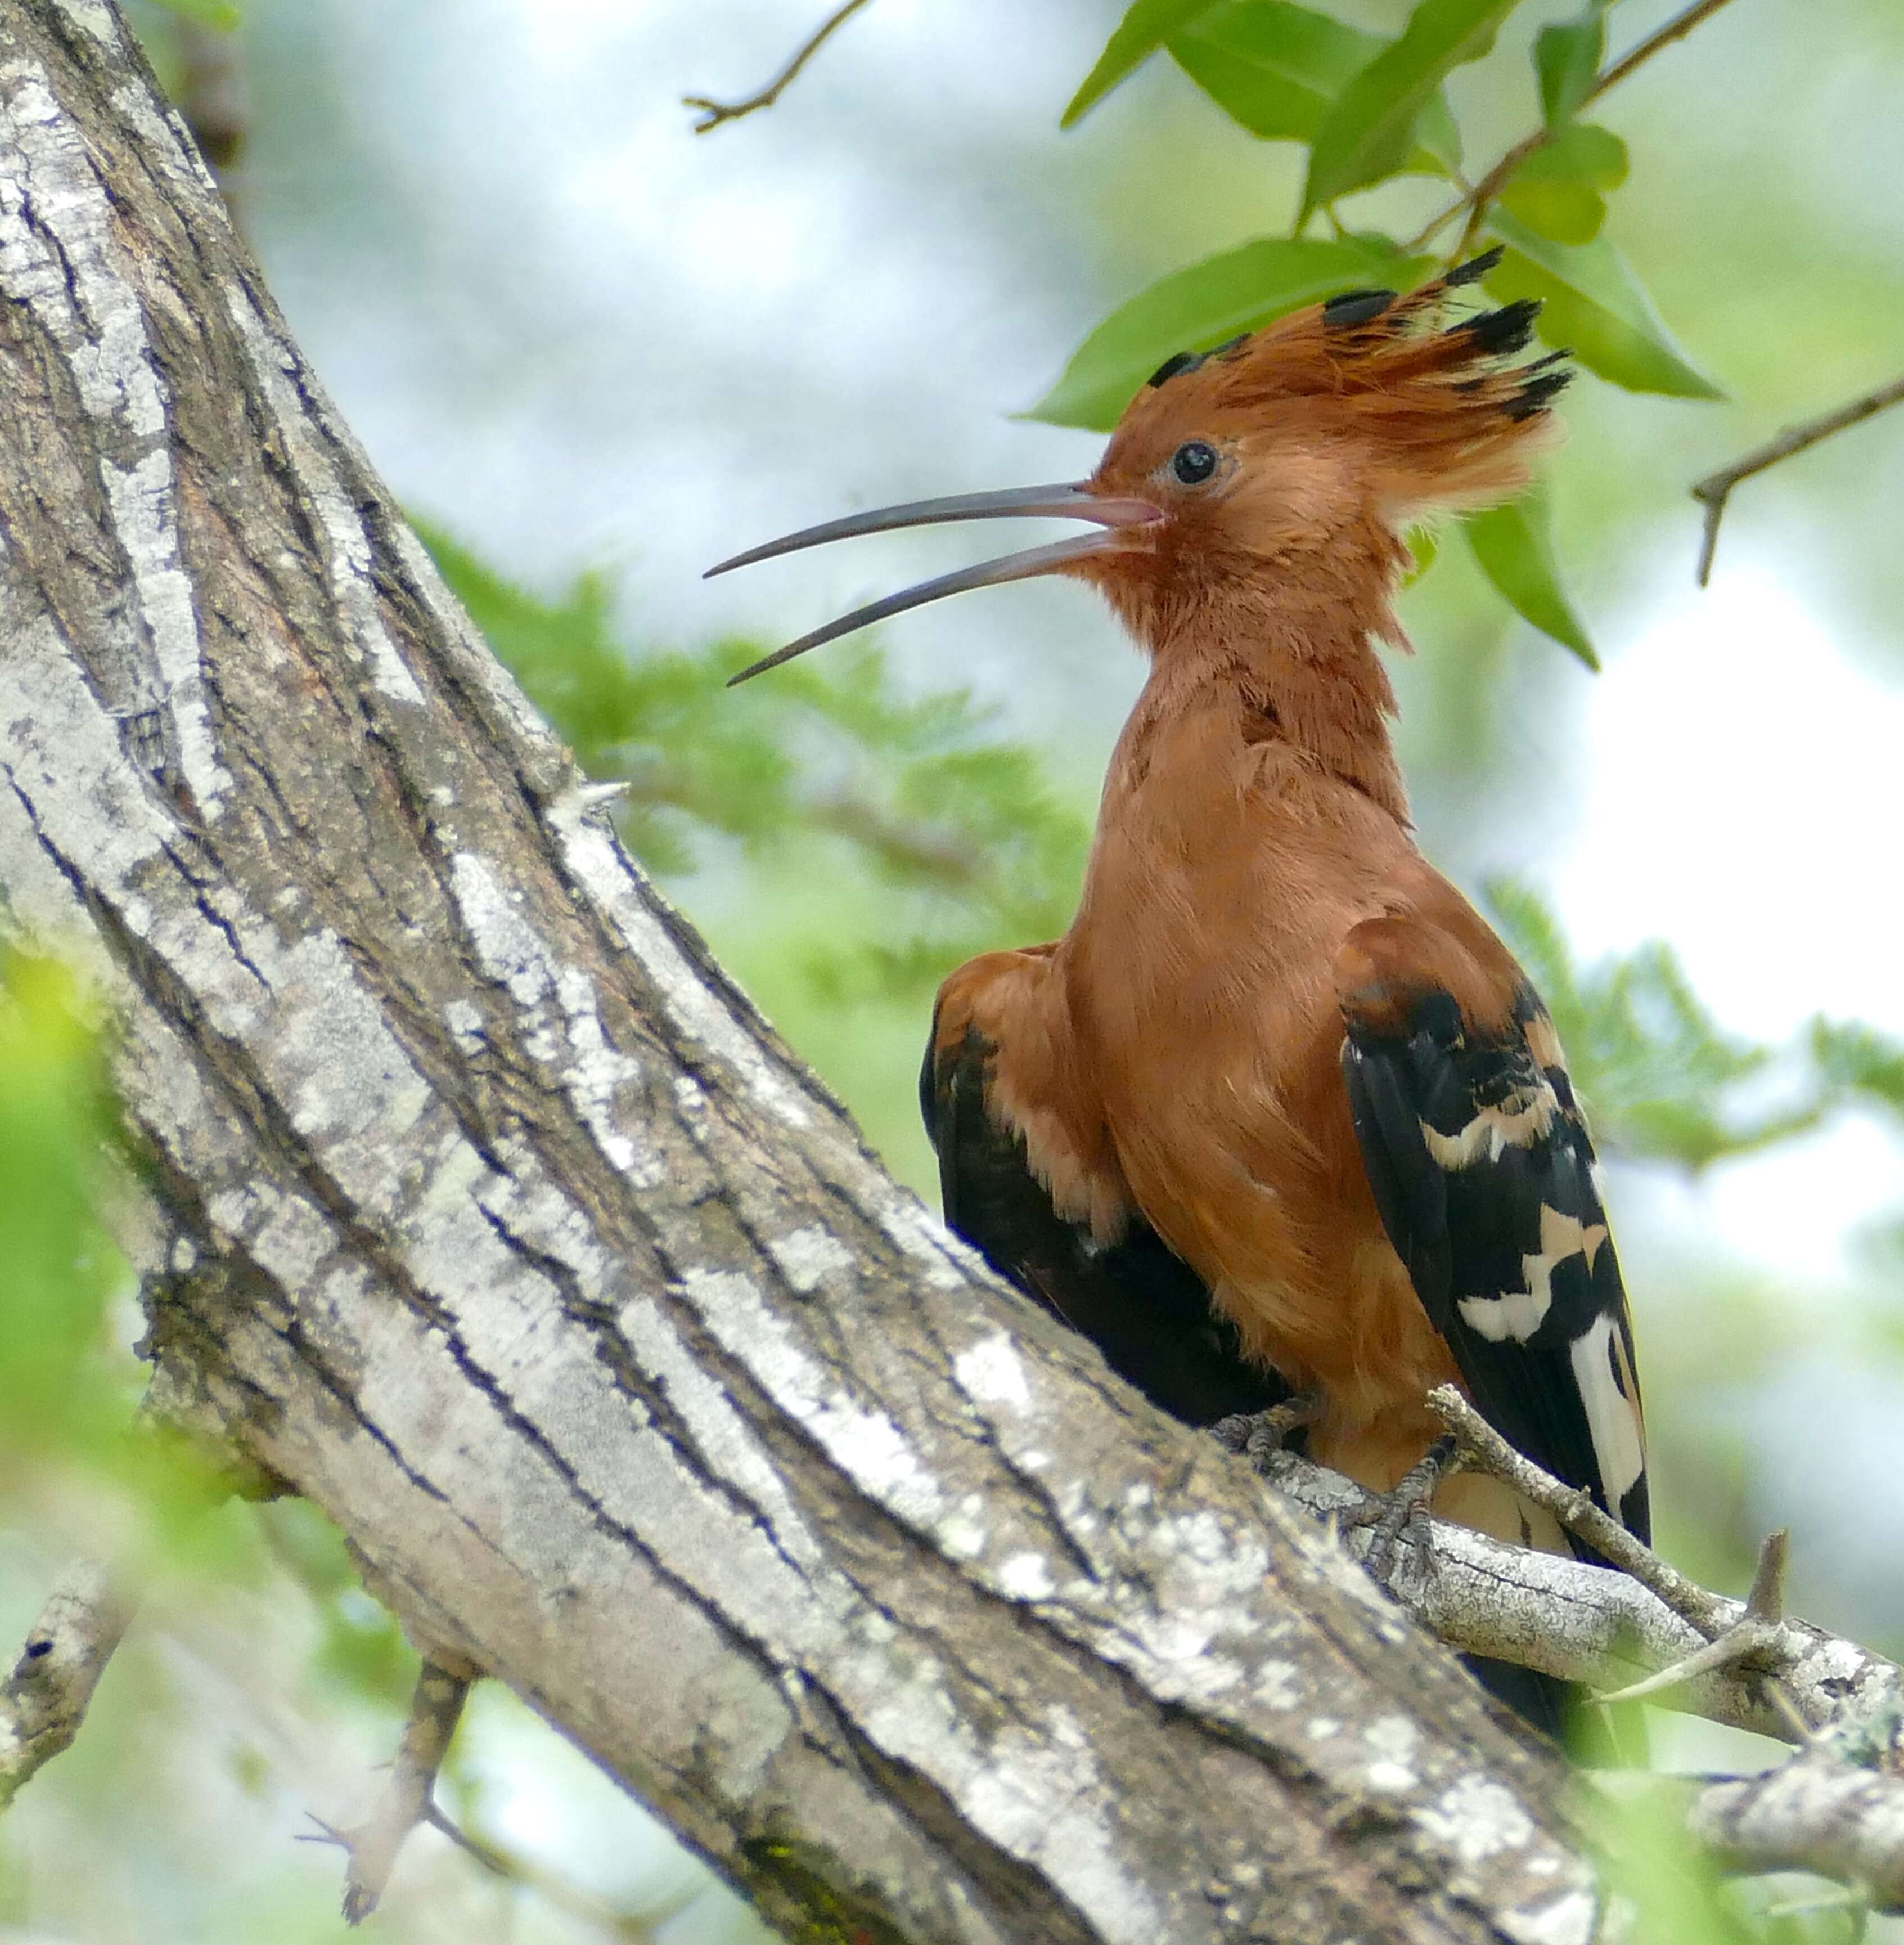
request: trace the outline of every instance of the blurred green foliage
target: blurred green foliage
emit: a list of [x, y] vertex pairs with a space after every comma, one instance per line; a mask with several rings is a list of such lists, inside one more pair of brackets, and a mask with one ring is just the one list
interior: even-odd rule
[[151, 3], [193, 23], [224, 32], [233, 32], [242, 24], [243, 11], [231, 0], [151, 0]]
[[1693, 1171], [1809, 1133], [1836, 1111], [1871, 1105], [1904, 1117], [1904, 1044], [1866, 1025], [1815, 1019], [1789, 1047], [1777, 1048], [1724, 1031], [1692, 989], [1674, 952], [1658, 941], [1585, 968], [1577, 963], [1550, 909], [1536, 892], [1509, 879], [1490, 882], [1487, 899], [1496, 924], [1545, 999], [1568, 1055], [1573, 1081], [1593, 1117], [1597, 1144], [1610, 1154], [1668, 1162]]
[[103, 1322], [107, 1298], [125, 1273], [95, 1213], [99, 1161], [110, 1138], [112, 1121], [102, 1043], [85, 1016], [74, 980], [57, 963], [11, 952], [0, 957], [0, 1236], [5, 1238], [5, 1269], [0, 1284], [0, 1467], [9, 1470], [57, 1456], [91, 1455], [99, 1449], [125, 1402], [103, 1354]]
[[809, 937], [800, 954], [809, 982], [834, 1002], [875, 992], [917, 999], [958, 960], [1000, 942], [1053, 937], [1068, 923], [1089, 837], [1088, 823], [1049, 784], [1042, 758], [1028, 747], [997, 738], [996, 717], [960, 690], [910, 698], [900, 694], [877, 649], [857, 643], [776, 671], [772, 681], [729, 690], [726, 682], [759, 654], [759, 645], [728, 641], [692, 652], [661, 649], [634, 654], [614, 630], [610, 587], [590, 574], [551, 601], [516, 587], [426, 522], [419, 527], [450, 586], [592, 778], [628, 784], [617, 817], [624, 839], [650, 871], [679, 878], [717, 856], [725, 840], [756, 871], [772, 874], [823, 839], [837, 841], [877, 889], [833, 937]]

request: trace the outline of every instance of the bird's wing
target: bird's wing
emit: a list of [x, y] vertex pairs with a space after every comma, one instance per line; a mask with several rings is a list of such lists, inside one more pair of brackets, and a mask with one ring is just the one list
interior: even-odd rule
[[1011, 1030], [1009, 1009], [989, 1009], [988, 1033], [972, 1019], [972, 981], [956, 974], [941, 996], [920, 1078], [921, 1106], [927, 1131], [938, 1154], [945, 1221], [1003, 1275], [1097, 1345], [1112, 1367], [1161, 1408], [1192, 1424], [1207, 1425], [1231, 1413], [1260, 1412], [1286, 1400], [1289, 1389], [1272, 1371], [1244, 1359], [1233, 1325], [1212, 1308], [1206, 1286], [1139, 1216], [1131, 1213], [1116, 1241], [1094, 1242], [1087, 1220], [1061, 1215], [1049, 1187], [1049, 1166], [1040, 1171], [994, 1083], [1000, 1042]]
[[1591, 1141], [1551, 1023], [1536, 995], [1493, 936], [1468, 912], [1466, 940], [1405, 917], [1371, 920], [1352, 930], [1337, 960], [1338, 993], [1346, 1029], [1341, 1056], [1360, 1152], [1384, 1226], [1431, 1320], [1449, 1344], [1477, 1407], [1513, 1446], [1568, 1483], [1582, 1487], [1642, 1540], [1650, 1537], [1644, 1428], [1627, 1300], [1604, 1207]]

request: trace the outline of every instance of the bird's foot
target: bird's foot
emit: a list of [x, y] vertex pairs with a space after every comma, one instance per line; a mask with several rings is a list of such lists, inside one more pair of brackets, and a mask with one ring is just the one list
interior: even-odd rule
[[1246, 1456], [1259, 1472], [1265, 1472], [1268, 1459], [1284, 1449], [1289, 1440], [1297, 1432], [1315, 1422], [1321, 1411], [1320, 1392], [1311, 1390], [1297, 1394], [1280, 1404], [1260, 1413], [1233, 1414], [1212, 1425], [1210, 1432], [1226, 1449]]
[[1443, 1478], [1455, 1469], [1457, 1441], [1450, 1434], [1437, 1439], [1389, 1492], [1373, 1496], [1362, 1511], [1345, 1523], [1349, 1526], [1373, 1525], [1373, 1534], [1363, 1563], [1366, 1571], [1385, 1589], [1391, 1587], [1401, 1538], [1414, 1521], [1427, 1521], [1429, 1502]]

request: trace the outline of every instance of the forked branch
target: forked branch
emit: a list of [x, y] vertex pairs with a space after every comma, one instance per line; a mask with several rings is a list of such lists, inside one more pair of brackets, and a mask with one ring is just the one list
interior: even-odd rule
[[[1430, 220], [1406, 246], [1411, 251], [1422, 248], [1465, 209], [1468, 215], [1459, 243], [1449, 260], [1458, 261], [1469, 254], [1484, 222], [1488, 208], [1524, 162], [1554, 140], [1560, 129], [1544, 125], [1512, 145], [1478, 181]], [[1667, 46], [1683, 38], [1727, 3], [1726, 0], [1696, 0], [1599, 73], [1579, 104], [1582, 109], [1621, 83]]]
[[[1608, 1700], [1644, 1697], [1801, 1745], [1794, 1755], [1763, 1774], [1700, 1783], [1686, 1811], [1689, 1832], [1723, 1869], [1744, 1873], [1799, 1869], [1839, 1880], [1879, 1910], [1904, 1910], [1904, 1670], [1856, 1645], [1782, 1614], [1785, 1535], [1767, 1539], [1748, 1600], [1742, 1604], [1697, 1586], [1611, 1521], [1591, 1502], [1508, 1447], [1452, 1388], [1442, 1388], [1430, 1401], [1456, 1435], [1464, 1466], [1502, 1478], [1622, 1566], [1617, 1570], [1503, 1544], [1463, 1527], [1422, 1518], [1403, 1530], [1387, 1586], [1394, 1598], [1451, 1647], [1533, 1667], [1598, 1689]], [[1252, 1454], [1259, 1469], [1285, 1495], [1329, 1524], [1354, 1556], [1365, 1558], [1374, 1541], [1369, 1512], [1382, 1503], [1345, 1478], [1283, 1451]]]
[[773, 80], [755, 94], [735, 102], [722, 103], [706, 97], [684, 96], [682, 105], [701, 113], [695, 125], [695, 132], [701, 134], [774, 104], [828, 39], [851, 17], [868, 3], [868, 0], [844, 0], [797, 50]]
[[1697, 573], [1699, 585], [1708, 585], [1715, 553], [1720, 526], [1731, 492], [1743, 481], [1904, 400], [1903, 375], [1830, 412], [1783, 430], [1770, 441], [1700, 479], [1690, 490], [1705, 508], [1705, 523]]
[[411, 1831], [421, 1824], [439, 1823], [432, 1801], [436, 1779], [461, 1716], [476, 1672], [467, 1664], [425, 1658], [420, 1669], [406, 1725], [384, 1791], [368, 1820], [347, 1830], [319, 1822], [320, 1836], [307, 1841], [329, 1842], [346, 1851], [347, 1860], [342, 1912], [347, 1923], [355, 1926], [375, 1910], [387, 1885], [398, 1856]]

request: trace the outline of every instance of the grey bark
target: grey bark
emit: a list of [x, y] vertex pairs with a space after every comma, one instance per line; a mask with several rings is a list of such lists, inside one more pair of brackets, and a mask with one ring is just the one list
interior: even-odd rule
[[1551, 1756], [1502, 1727], [1453, 1660], [1239, 1463], [1148, 1409], [1092, 1353], [1000, 1286], [898, 1187], [621, 849], [574, 766], [475, 636], [304, 363], [110, 0], [13, 0], [0, 25], [0, 874], [8, 936], [79, 964], [115, 1027], [127, 1128], [151, 1196], [144, 1259], [156, 1398], [333, 1517], [421, 1645], [510, 1684], [797, 1936], [954, 1941], [1480, 1940], [1587, 1945], [1595, 1904]]

